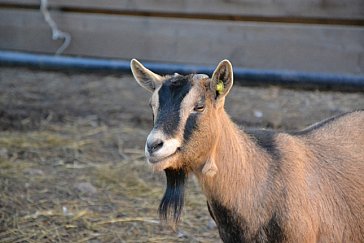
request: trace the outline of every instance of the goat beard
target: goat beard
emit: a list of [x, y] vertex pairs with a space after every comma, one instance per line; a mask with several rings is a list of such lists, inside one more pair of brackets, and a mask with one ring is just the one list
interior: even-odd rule
[[170, 223], [173, 228], [175, 228], [180, 219], [182, 212], [184, 204], [184, 200], [185, 184], [187, 178], [187, 174], [184, 170], [180, 169], [170, 169], [166, 168], [165, 172], [167, 180], [167, 187], [161, 202], [159, 206], [159, 215], [161, 220]]

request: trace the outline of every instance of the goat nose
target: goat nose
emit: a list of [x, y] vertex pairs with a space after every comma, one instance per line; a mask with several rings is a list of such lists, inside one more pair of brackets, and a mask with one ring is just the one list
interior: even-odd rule
[[163, 141], [159, 139], [157, 139], [157, 140], [149, 142], [147, 142], [147, 148], [149, 153], [152, 154], [160, 149], [163, 145]]

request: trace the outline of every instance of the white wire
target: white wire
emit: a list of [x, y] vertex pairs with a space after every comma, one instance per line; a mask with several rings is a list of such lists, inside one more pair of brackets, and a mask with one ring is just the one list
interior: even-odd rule
[[54, 20], [52, 19], [48, 10], [48, 0], [41, 0], [40, 10], [42, 13], [45, 20], [48, 24], [50, 27], [52, 31], [52, 39], [55, 40], [63, 39], [64, 40], [62, 45], [58, 48], [55, 54], [58, 55], [62, 53], [69, 45], [71, 41], [71, 36], [69, 33], [61, 31], [58, 27]]

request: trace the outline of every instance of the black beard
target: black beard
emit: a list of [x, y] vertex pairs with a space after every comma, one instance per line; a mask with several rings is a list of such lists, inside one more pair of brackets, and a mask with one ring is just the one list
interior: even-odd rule
[[185, 182], [187, 178], [186, 172], [183, 170], [165, 169], [165, 172], [167, 180], [167, 187], [161, 202], [159, 206], [159, 213], [161, 220], [163, 220], [171, 223], [175, 226], [179, 222], [184, 204], [184, 200]]

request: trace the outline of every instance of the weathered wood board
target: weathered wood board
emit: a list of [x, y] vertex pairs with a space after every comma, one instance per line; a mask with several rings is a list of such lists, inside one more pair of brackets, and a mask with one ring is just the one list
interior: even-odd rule
[[[51, 13], [60, 28], [72, 35], [72, 41], [70, 46], [63, 54], [87, 56], [119, 58], [125, 59], [136, 58], [152, 61], [209, 65], [213, 65], [222, 59], [229, 58], [236, 66], [249, 68], [272, 69], [283, 69], [303, 71], [364, 74], [364, 27], [353, 27], [266, 23], [249, 23], [229, 21], [216, 21], [147, 17], [70, 13]], [[41, 12], [34, 10], [0, 10], [0, 49], [47, 53], [55, 53], [61, 42], [52, 40], [50, 29], [43, 19]]]
[[[230, 1], [222, 0], [180, 0], [176, 1], [166, 0], [126, 0], [128, 1], [115, 0], [48, 0], [49, 6], [64, 7], [70, 7], [88, 9], [127, 11], [134, 11], [150, 13], [154, 12], [176, 14], [195, 14], [216, 15], [239, 16], [281, 17], [290, 17], [295, 18], [299, 17], [310, 18], [350, 19], [355, 19], [364, 20], [364, 0], [312, 0], [308, 1], [296, 0], [277, 0], [273, 1], [261, 0], [234, 0]], [[39, 5], [41, 0], [0, 0], [0, 4], [27, 5]]]
[[[224, 58], [228, 58], [241, 67], [267, 69], [285, 69], [301, 71], [311, 71], [360, 74], [364, 74], [364, 28], [361, 24], [364, 19], [364, 1], [360, 0], [316, 0], [310, 1], [288, 0], [269, 1], [263, 0], [236, 0], [232, 1], [214, 0], [183, 0], [179, 1], [159, 0], [130, 0], [126, 1], [112, 0], [49, 0], [49, 6], [63, 10], [50, 12], [61, 29], [71, 34], [72, 40], [71, 45], [64, 54], [86, 56], [130, 59], [136, 57], [144, 60], [166, 62], [212, 65]], [[62, 42], [51, 40], [50, 29], [43, 19], [38, 9], [41, 0], [0, 0], [0, 49], [47, 53], [54, 53]], [[222, 21], [221, 16], [233, 17]], [[349, 21], [336, 24], [341, 20]], [[350, 23], [357, 23], [352, 27]], [[219, 21], [214, 20], [215, 15]]]

